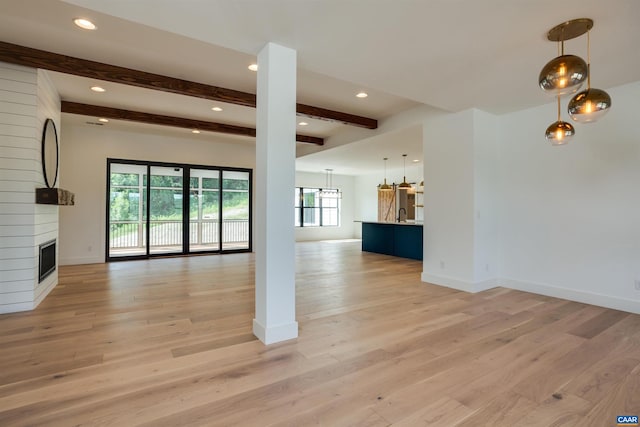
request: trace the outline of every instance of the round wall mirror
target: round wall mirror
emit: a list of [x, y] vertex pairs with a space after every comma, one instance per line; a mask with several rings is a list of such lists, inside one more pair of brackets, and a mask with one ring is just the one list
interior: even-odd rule
[[45, 122], [42, 135], [42, 166], [45, 183], [48, 188], [54, 188], [57, 179], [58, 169], [58, 163], [59, 159], [58, 154], [58, 141], [57, 130], [54, 121], [49, 117]]

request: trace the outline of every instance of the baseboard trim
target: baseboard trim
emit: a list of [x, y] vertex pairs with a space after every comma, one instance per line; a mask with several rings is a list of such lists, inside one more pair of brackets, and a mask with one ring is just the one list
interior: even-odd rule
[[435, 275], [426, 272], [422, 272], [421, 277], [421, 281], [433, 284], [471, 293], [475, 293], [494, 288], [501, 285], [499, 279], [495, 278], [490, 279], [478, 282], [469, 282], [447, 276]]
[[474, 283], [446, 276], [436, 275], [424, 272], [421, 275], [421, 281], [471, 293], [475, 293], [497, 287], [501, 287], [564, 299], [592, 305], [604, 307], [636, 314], [640, 314], [640, 300], [625, 299], [596, 293], [566, 288], [541, 283], [527, 282], [509, 278], [496, 278]]
[[636, 314], [640, 314], [640, 300], [630, 300], [584, 291], [559, 287], [546, 284], [531, 282], [527, 282], [503, 277], [500, 281], [502, 287], [529, 292], [559, 298], [623, 311]]
[[92, 264], [100, 264], [105, 263], [104, 257], [73, 257], [71, 258], [60, 258], [59, 265], [71, 265]]
[[294, 339], [298, 337], [298, 323], [294, 321], [292, 323], [267, 327], [264, 326], [254, 318], [253, 320], [253, 332], [256, 337], [266, 345]]

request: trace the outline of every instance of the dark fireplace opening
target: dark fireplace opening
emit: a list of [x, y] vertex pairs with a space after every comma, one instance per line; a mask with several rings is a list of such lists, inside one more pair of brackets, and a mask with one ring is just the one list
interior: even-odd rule
[[56, 270], [56, 241], [55, 239], [42, 244], [39, 247], [39, 283], [41, 282], [53, 272]]

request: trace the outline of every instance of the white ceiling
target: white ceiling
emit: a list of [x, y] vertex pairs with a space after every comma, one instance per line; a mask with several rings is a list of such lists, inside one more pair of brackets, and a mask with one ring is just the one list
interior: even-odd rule
[[422, 126], [412, 126], [398, 130], [364, 139], [359, 141], [339, 146], [329, 150], [320, 151], [311, 155], [297, 158], [296, 166], [298, 170], [310, 172], [322, 172], [327, 168], [333, 169], [335, 174], [350, 175], [357, 175], [378, 172], [384, 168], [384, 158], [388, 158], [387, 170], [402, 169], [403, 165], [402, 154], [407, 154], [406, 165], [410, 166], [414, 165], [414, 160], [422, 161]]
[[[213, 0], [0, 0], [0, 40], [233, 89], [255, 93], [255, 74], [245, 69], [266, 42], [272, 41], [298, 50], [298, 102], [368, 116], [382, 120], [423, 103], [446, 111], [458, 111], [473, 107], [499, 114], [549, 102], [536, 85], [539, 69], [556, 54], [556, 45], [545, 40], [545, 32], [558, 23], [577, 17], [594, 18], [591, 42], [594, 86], [605, 89], [640, 79], [640, 26], [640, 0], [553, 0]], [[245, 125], [253, 124], [255, 111], [227, 104], [224, 112], [213, 114], [211, 102], [116, 85], [99, 98], [87, 91], [87, 81], [74, 77], [53, 75], [63, 99]], [[362, 172], [379, 166], [382, 152], [397, 152], [399, 135], [384, 135], [358, 130], [359, 139], [367, 139], [348, 148], [340, 147], [298, 158], [299, 168], [318, 170], [333, 166], [336, 174]], [[329, 148], [353, 127], [306, 119], [311, 124], [298, 132], [328, 137]], [[79, 15], [96, 21], [99, 30], [93, 32], [79, 31], [70, 22]], [[584, 37], [567, 42], [567, 51], [586, 57], [586, 41]], [[411, 140], [403, 150], [421, 153], [421, 140]], [[371, 95], [363, 101], [352, 96], [362, 88]]]

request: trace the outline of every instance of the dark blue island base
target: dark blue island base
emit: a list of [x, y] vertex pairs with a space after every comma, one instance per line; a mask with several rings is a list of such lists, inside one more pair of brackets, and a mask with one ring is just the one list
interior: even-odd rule
[[419, 260], [423, 260], [423, 224], [401, 223], [362, 222], [362, 250], [366, 251]]

